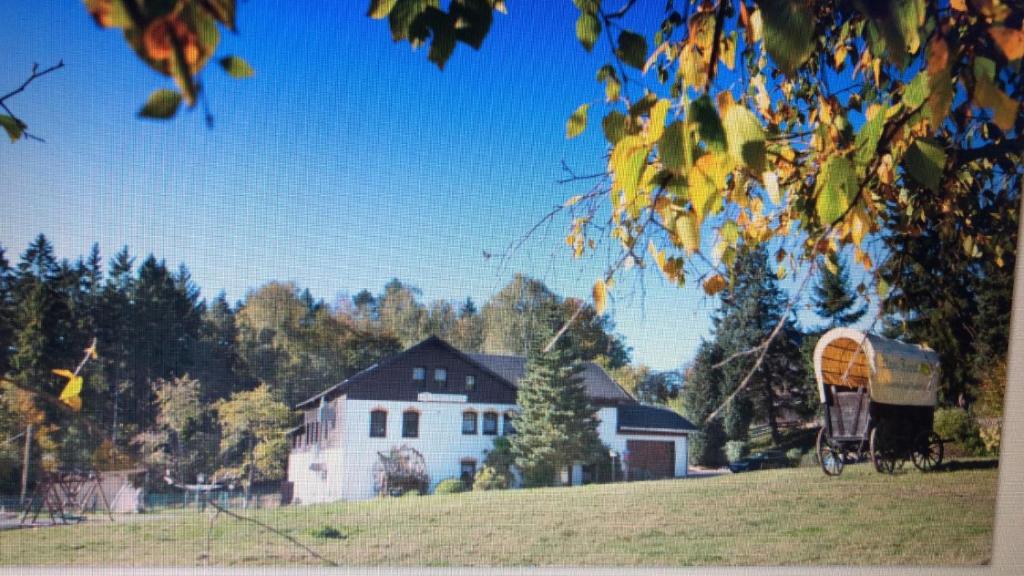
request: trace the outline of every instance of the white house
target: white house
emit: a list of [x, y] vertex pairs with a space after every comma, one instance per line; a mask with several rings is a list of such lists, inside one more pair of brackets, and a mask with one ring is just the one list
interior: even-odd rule
[[[294, 503], [366, 499], [376, 496], [374, 469], [383, 454], [402, 446], [412, 447], [422, 455], [431, 490], [442, 480], [453, 478], [471, 479], [498, 435], [514, 434], [510, 418], [516, 411], [516, 386], [525, 371], [525, 358], [464, 353], [433, 336], [329, 388], [296, 406], [304, 411], [304, 423], [290, 432], [291, 448], [288, 465], [288, 478]], [[681, 477], [687, 474], [687, 434], [696, 428], [672, 410], [640, 404], [613, 381], [599, 366], [588, 362], [582, 376], [591, 403], [598, 408], [600, 438], [611, 450], [620, 477], [631, 479]], [[564, 480], [575, 485], [589, 481], [590, 471], [577, 464]]]

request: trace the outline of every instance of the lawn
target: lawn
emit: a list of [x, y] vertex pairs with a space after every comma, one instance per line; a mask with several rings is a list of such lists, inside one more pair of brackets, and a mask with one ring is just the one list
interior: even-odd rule
[[[991, 553], [997, 469], [970, 469], [922, 474], [913, 469], [893, 477], [877, 474], [867, 465], [849, 466], [840, 478], [827, 478], [816, 468], [790, 469], [714, 477], [593, 486], [401, 498], [264, 510], [248, 514], [287, 533], [340, 565], [616, 565], [659, 566], [789, 564], [978, 564], [987, 562]], [[0, 531], [0, 565], [40, 564], [150, 566], [191, 566], [206, 563], [207, 531], [211, 525], [208, 562], [213, 565], [317, 564], [318, 560], [286, 540], [247, 523], [222, 516], [211, 523], [209, 513], [181, 512], [139, 515], [113, 523], [97, 518], [76, 526]], [[334, 537], [313, 536], [316, 530]]]

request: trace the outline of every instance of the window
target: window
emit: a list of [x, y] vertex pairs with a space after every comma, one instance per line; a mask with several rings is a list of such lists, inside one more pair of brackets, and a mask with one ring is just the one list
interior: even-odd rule
[[467, 375], [465, 381], [466, 391], [472, 391], [475, 386], [475, 377], [472, 375]]
[[446, 369], [442, 368], [436, 368], [434, 371], [434, 382], [442, 386], [446, 385], [447, 379], [447, 373]]
[[509, 412], [503, 415], [503, 435], [514, 435], [516, 432], [513, 421], [514, 413]]
[[411, 410], [403, 413], [402, 438], [418, 438], [418, 431], [419, 413]]
[[386, 437], [386, 428], [387, 412], [383, 410], [375, 410], [371, 412], [370, 423], [370, 437], [375, 438], [382, 438]]
[[472, 435], [477, 433], [477, 413], [473, 411], [467, 411], [463, 413], [462, 432], [465, 435]]
[[497, 435], [498, 429], [498, 414], [493, 412], [486, 412], [483, 416], [483, 435]]
[[460, 464], [460, 479], [467, 487], [471, 487], [474, 480], [476, 469], [476, 464], [475, 460], [468, 459], [466, 460], [462, 460]]
[[413, 380], [419, 382], [425, 380], [425, 368], [421, 367], [413, 367]]

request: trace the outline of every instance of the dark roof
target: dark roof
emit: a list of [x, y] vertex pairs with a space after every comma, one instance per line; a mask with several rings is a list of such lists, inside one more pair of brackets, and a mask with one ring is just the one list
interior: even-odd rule
[[617, 409], [618, 420], [617, 425], [620, 431], [624, 428], [628, 428], [632, 430], [696, 431], [697, 429], [692, 423], [677, 413], [666, 408], [635, 403], [619, 405]]
[[493, 369], [461, 351], [437, 336], [430, 336], [424, 340], [365, 369], [305, 400], [297, 404], [295, 408], [302, 408], [310, 405], [324, 397], [330, 399], [373, 377], [384, 369], [401, 360], [408, 355], [421, 349], [439, 348], [478, 368], [483, 372], [493, 377], [504, 386], [515, 390], [514, 382], [509, 381], [502, 373], [496, 373]]
[[[636, 401], [626, 392], [599, 366], [592, 362], [585, 362], [582, 374], [587, 394], [592, 400], [618, 403], [623, 402], [631, 403]], [[497, 374], [514, 385], [518, 386], [518, 382], [523, 378], [526, 370], [526, 358], [519, 356], [509, 356], [472, 353], [468, 353], [467, 356], [478, 364]]]

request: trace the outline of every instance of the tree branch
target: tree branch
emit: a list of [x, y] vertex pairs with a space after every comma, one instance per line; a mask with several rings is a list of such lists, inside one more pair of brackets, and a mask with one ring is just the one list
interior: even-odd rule
[[20, 119], [8, 106], [6, 102], [9, 99], [25, 91], [28, 86], [37, 79], [59, 69], [65, 67], [62, 59], [58, 63], [43, 70], [39, 70], [39, 64], [33, 64], [31, 75], [17, 88], [0, 97], [0, 106], [18, 125], [22, 131], [23, 137], [41, 142], [45, 142], [40, 138], [35, 136], [26, 131], [27, 124]]

